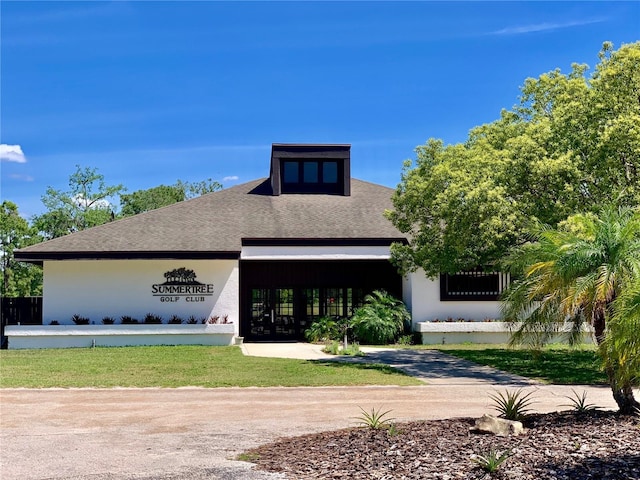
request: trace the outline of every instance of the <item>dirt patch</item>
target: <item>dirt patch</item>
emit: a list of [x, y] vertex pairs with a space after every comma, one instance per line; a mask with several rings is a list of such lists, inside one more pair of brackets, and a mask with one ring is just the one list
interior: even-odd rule
[[[339, 479], [344, 478], [373, 479], [462, 479], [473, 480], [487, 478], [510, 480], [636, 480], [640, 478], [640, 419], [621, 416], [611, 412], [595, 412], [589, 414], [557, 413], [533, 415], [524, 423], [527, 429], [524, 435], [517, 437], [500, 437], [470, 433], [469, 428], [474, 422], [469, 418], [405, 423], [396, 425], [396, 431], [353, 428], [291, 438], [250, 450], [246, 454], [248, 458], [254, 458], [258, 467], [267, 471], [284, 473], [289, 479]], [[469, 459], [474, 455], [487, 453], [492, 449], [501, 452], [508, 450], [513, 453], [502, 465], [493, 477], [489, 477]]]

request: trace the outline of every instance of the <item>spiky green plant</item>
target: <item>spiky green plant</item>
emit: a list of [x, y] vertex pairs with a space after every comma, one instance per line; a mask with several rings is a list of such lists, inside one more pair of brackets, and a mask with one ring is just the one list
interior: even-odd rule
[[532, 392], [526, 394], [520, 389], [516, 391], [511, 391], [497, 392], [488, 396], [494, 401], [493, 408], [499, 412], [499, 416], [508, 420], [518, 421], [523, 419], [530, 410], [529, 406], [533, 403]]
[[507, 450], [500, 452], [492, 448], [490, 451], [484, 454], [477, 454], [472, 456], [471, 460], [478, 465], [481, 469], [490, 474], [495, 473], [507, 459], [513, 455], [512, 451]]
[[375, 430], [380, 429], [389, 429], [392, 425], [393, 418], [388, 418], [387, 415], [391, 413], [391, 409], [383, 412], [379, 409], [372, 408], [370, 413], [361, 407], [360, 406], [361, 414], [356, 419], [359, 425]]
[[598, 409], [596, 405], [587, 403], [587, 393], [585, 389], [582, 393], [583, 394], [579, 394], [572, 388], [573, 396], [565, 396], [570, 402], [570, 404], [560, 405], [563, 406], [571, 407], [574, 412], [582, 414], [591, 411]]
[[159, 316], [151, 313], [147, 313], [144, 318], [143, 322], [146, 324], [161, 324], [162, 322], [162, 317]]

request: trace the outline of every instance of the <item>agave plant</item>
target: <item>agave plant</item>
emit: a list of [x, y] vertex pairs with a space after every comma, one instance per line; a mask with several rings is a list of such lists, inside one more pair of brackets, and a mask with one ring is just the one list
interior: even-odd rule
[[489, 396], [494, 402], [494, 408], [499, 412], [499, 416], [508, 420], [518, 421], [523, 419], [530, 410], [528, 407], [533, 403], [531, 396], [533, 392], [525, 394], [520, 390], [513, 392], [506, 390], [504, 393], [498, 392]]
[[387, 429], [391, 427], [393, 418], [388, 418], [387, 415], [391, 413], [391, 410], [386, 411], [382, 412], [381, 409], [377, 410], [374, 408], [372, 408], [370, 413], [361, 407], [359, 407], [361, 411], [361, 415], [355, 418], [358, 420], [358, 424], [375, 430], [384, 428]]
[[481, 469], [490, 474], [496, 472], [503, 463], [513, 454], [509, 449], [502, 452], [499, 452], [492, 448], [488, 453], [472, 455], [471, 460], [478, 465]]
[[565, 396], [570, 402], [570, 404], [560, 405], [570, 407], [577, 413], [581, 414], [598, 409], [596, 405], [587, 403], [587, 394], [586, 390], [580, 395], [572, 388], [573, 396]]

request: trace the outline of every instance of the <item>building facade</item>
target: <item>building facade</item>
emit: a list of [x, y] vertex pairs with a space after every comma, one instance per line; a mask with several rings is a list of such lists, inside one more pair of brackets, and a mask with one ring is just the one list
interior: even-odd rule
[[161, 316], [163, 323], [199, 323], [204, 319], [234, 325], [234, 333], [248, 341], [282, 341], [303, 339], [305, 329], [316, 319], [323, 316], [349, 316], [366, 294], [381, 288], [404, 300], [412, 313], [414, 323], [451, 317], [475, 320], [498, 317], [497, 293], [503, 280], [499, 275], [484, 273], [432, 280], [419, 271], [403, 278], [389, 261], [391, 244], [408, 241], [383, 215], [391, 206], [392, 189], [351, 178], [350, 145], [273, 144], [268, 177], [28, 247], [15, 253], [17, 260], [42, 263], [44, 271], [43, 324], [73, 325], [73, 315], [88, 319], [91, 324], [102, 324], [105, 317], [113, 318], [116, 324], [129, 317], [141, 320], [147, 315]]

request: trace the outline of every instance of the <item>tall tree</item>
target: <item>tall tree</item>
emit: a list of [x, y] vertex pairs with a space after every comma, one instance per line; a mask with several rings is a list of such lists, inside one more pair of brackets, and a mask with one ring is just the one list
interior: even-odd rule
[[38, 266], [15, 261], [13, 254], [14, 250], [34, 244], [40, 240], [34, 228], [30, 227], [27, 221], [20, 216], [17, 205], [9, 201], [4, 201], [0, 206], [0, 265], [2, 272], [2, 283], [0, 287], [0, 292], [2, 296], [12, 297], [35, 296], [42, 294], [42, 269]]
[[221, 184], [210, 179], [198, 182], [185, 182], [178, 180], [175, 184], [170, 186], [162, 185], [144, 190], [139, 190], [129, 194], [123, 194], [120, 196], [121, 206], [121, 215], [128, 216], [134, 215], [155, 209], [219, 190], [223, 187]]
[[175, 186], [160, 185], [149, 189], [136, 191], [130, 194], [124, 194], [120, 196], [121, 208], [121, 216], [127, 216], [134, 215], [176, 203], [184, 200], [184, 194], [183, 190]]
[[114, 208], [111, 203], [111, 199], [125, 190], [123, 185], [107, 186], [104, 177], [96, 168], [82, 167], [77, 165], [76, 170], [69, 178], [69, 191], [62, 191], [49, 187], [42, 199], [43, 204], [47, 207], [48, 211], [41, 215], [34, 217], [33, 224], [47, 240], [109, 222], [115, 217]]
[[588, 323], [592, 328], [615, 399], [622, 413], [631, 413], [640, 407], [633, 395], [633, 386], [640, 386], [640, 329], [638, 324], [640, 312], [640, 209], [620, 208], [608, 208], [597, 214], [581, 214], [571, 217], [558, 229], [539, 226], [531, 242], [513, 250], [503, 263], [516, 278], [503, 297], [503, 316], [515, 327], [512, 343], [532, 343], [535, 347], [545, 344], [557, 336], [567, 321], [572, 325], [570, 340], [572, 344], [582, 341], [583, 325]]
[[196, 182], [184, 182], [181, 180], [176, 181], [176, 187], [180, 188], [184, 191], [185, 200], [191, 199], [199, 196], [217, 191], [223, 188], [222, 184], [209, 178], [208, 179]]
[[498, 120], [472, 129], [465, 144], [445, 145], [442, 141], [433, 139], [416, 149], [416, 161], [406, 161], [400, 183], [393, 197], [394, 210], [387, 213], [390, 220], [403, 232], [409, 234], [410, 244], [393, 246], [394, 261], [406, 272], [422, 267], [430, 277], [496, 263], [511, 246], [524, 243], [531, 220], [555, 226], [572, 214], [597, 210], [613, 200], [632, 206], [640, 203], [640, 43], [627, 44], [614, 51], [610, 43], [605, 43], [593, 74], [588, 78], [586, 65], [574, 65], [568, 76], [556, 70], [525, 81], [519, 104], [510, 111], [503, 111]]

